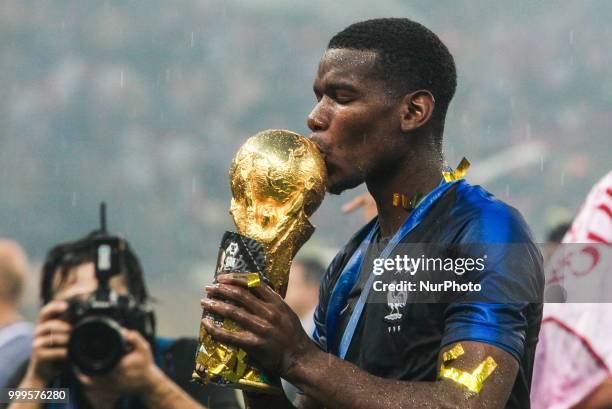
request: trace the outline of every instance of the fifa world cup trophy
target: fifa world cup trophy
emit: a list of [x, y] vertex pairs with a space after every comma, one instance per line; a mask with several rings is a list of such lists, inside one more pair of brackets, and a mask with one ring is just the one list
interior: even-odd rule
[[[314, 143], [295, 133], [284, 130], [268, 130], [259, 133], [248, 139], [235, 156], [230, 169], [230, 181], [232, 196], [230, 211], [238, 232], [226, 232], [222, 238], [215, 275], [231, 272], [246, 275], [250, 287], [265, 282], [283, 297], [286, 291], [291, 261], [301, 247], [312, 235], [314, 228], [308, 219], [323, 201], [326, 185], [326, 171], [324, 161]], [[199, 345], [193, 379], [202, 383], [213, 383], [242, 389], [273, 393], [280, 392], [280, 381], [269, 377], [253, 366], [245, 352], [238, 348], [215, 341], [200, 325]], [[237, 329], [237, 325], [228, 319], [212, 316], [216, 324], [231, 331]]]

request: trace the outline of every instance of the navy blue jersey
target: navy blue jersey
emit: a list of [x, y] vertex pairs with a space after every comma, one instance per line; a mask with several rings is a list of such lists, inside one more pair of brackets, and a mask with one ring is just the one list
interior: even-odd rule
[[[389, 243], [378, 236], [376, 219], [362, 228], [335, 257], [322, 280], [319, 304], [314, 316], [316, 327], [313, 337], [323, 350], [338, 355], [374, 375], [386, 378], [416, 381], [435, 381], [437, 377], [437, 360], [439, 352], [446, 345], [466, 340], [491, 344], [515, 356], [520, 368], [507, 408], [529, 408], [529, 393], [534, 355], [541, 318], [543, 282], [542, 258], [526, 224], [517, 210], [498, 200], [479, 186], [472, 186], [462, 180], [441, 187], [440, 195], [430, 202], [414, 225], [386, 257], [391, 258], [418, 245], [418, 254], [412, 256], [450, 258], [487, 251], [486, 268], [455, 275], [458, 281], [479, 283], [484, 289], [476, 296], [467, 296], [423, 302], [406, 300], [394, 293], [389, 294], [388, 302], [377, 299], [371, 287], [373, 261]], [[367, 237], [372, 239], [362, 257], [358, 276], [351, 282], [345, 272]], [[364, 290], [368, 290], [363, 309], [355, 320], [354, 313]], [[352, 336], [345, 337], [351, 320], [355, 321]], [[422, 280], [426, 275], [419, 273], [409, 277]], [[343, 285], [351, 287], [344, 292], [337, 289]]]

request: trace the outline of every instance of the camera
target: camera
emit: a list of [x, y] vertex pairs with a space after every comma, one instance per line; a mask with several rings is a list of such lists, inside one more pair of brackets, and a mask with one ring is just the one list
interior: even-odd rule
[[88, 243], [95, 251], [95, 272], [99, 285], [97, 290], [87, 299], [74, 298], [67, 300], [69, 307], [60, 317], [73, 325], [68, 345], [68, 358], [82, 373], [90, 375], [100, 375], [110, 372], [131, 348], [123, 339], [121, 332], [122, 327], [139, 331], [150, 344], [154, 345], [155, 329], [155, 320], [153, 312], [149, 306], [138, 302], [131, 296], [119, 295], [109, 287], [109, 279], [120, 274], [124, 265], [123, 256], [126, 245], [122, 238], [106, 235], [104, 204], [101, 208], [102, 231]]

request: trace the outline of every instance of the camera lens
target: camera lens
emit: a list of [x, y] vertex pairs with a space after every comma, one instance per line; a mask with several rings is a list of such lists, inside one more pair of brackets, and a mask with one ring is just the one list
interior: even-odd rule
[[121, 335], [121, 328], [117, 322], [107, 317], [99, 316], [90, 316], [77, 323], [73, 329], [68, 346], [69, 359], [78, 367], [81, 372], [91, 375], [97, 375], [106, 373], [113, 369], [125, 353], [127, 349], [126, 345]]

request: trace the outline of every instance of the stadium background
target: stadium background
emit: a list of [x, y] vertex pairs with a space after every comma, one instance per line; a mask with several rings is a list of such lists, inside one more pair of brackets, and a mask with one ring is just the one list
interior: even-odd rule
[[[610, 169], [612, 116], [612, 1], [557, 2], [421, 1], [288, 1], [272, 0], [184, 1], [136, 0], [129, 1], [2, 0], [0, 8], [0, 234], [20, 241], [39, 265], [50, 245], [81, 236], [97, 226], [97, 205], [102, 199], [108, 203], [110, 228], [124, 235], [139, 253], [158, 306], [161, 333], [195, 335], [198, 326], [200, 288], [210, 281], [217, 247], [223, 231], [231, 228], [227, 172], [232, 156], [246, 137], [266, 128], [285, 128], [308, 135], [305, 119], [314, 104], [312, 82], [319, 59], [330, 36], [354, 21], [381, 16], [405, 16], [424, 23], [442, 38], [455, 56], [459, 76], [458, 89], [446, 123], [445, 148], [448, 164], [455, 166], [464, 155], [474, 163], [467, 180], [480, 184], [521, 211], [541, 242], [550, 226], [573, 215], [593, 183]], [[313, 219], [318, 229], [304, 252], [319, 253], [327, 260], [360, 224], [359, 216], [341, 216], [339, 207], [362, 190], [327, 199]], [[30, 277], [25, 305], [27, 315], [32, 319], [38, 307], [36, 275]]]

